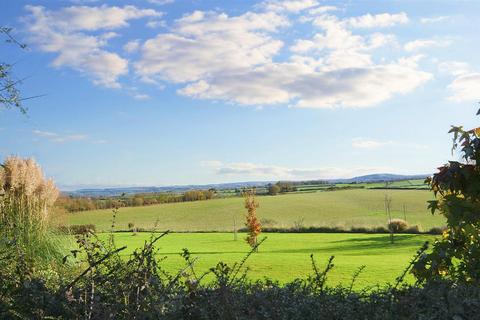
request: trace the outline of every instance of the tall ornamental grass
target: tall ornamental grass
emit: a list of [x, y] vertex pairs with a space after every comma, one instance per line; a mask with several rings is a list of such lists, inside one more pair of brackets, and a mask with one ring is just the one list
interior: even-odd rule
[[49, 227], [49, 211], [60, 193], [52, 179], [46, 179], [39, 165], [32, 159], [25, 159], [12, 156], [7, 158], [0, 167], [0, 245], [13, 245], [28, 258], [47, 261], [61, 258], [62, 252], [62, 239], [51, 231]]

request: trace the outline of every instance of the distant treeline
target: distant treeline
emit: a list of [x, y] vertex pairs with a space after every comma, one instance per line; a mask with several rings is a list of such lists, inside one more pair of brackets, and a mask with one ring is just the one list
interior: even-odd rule
[[170, 193], [144, 194], [137, 194], [133, 196], [101, 197], [89, 197], [61, 196], [56, 203], [56, 207], [63, 209], [68, 212], [74, 212], [101, 209], [111, 209], [121, 207], [133, 207], [169, 203], [208, 200], [214, 198], [216, 194], [216, 192], [213, 188], [208, 190], [193, 190], [187, 191], [182, 194]]

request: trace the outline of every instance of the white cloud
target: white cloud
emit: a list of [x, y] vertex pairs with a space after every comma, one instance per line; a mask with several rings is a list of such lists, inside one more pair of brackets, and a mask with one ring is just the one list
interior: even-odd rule
[[409, 20], [407, 14], [404, 12], [396, 14], [385, 13], [374, 15], [368, 14], [356, 17], [353, 17], [347, 20], [349, 25], [354, 28], [371, 28], [390, 27], [399, 24], [406, 24]]
[[132, 53], [138, 51], [138, 50], [140, 46], [140, 40], [136, 39], [138, 40], [133, 40], [128, 42], [123, 46], [123, 50], [127, 52], [128, 53]]
[[353, 148], [362, 149], [375, 149], [386, 146], [392, 144], [392, 141], [380, 141], [372, 139], [359, 137], [357, 138], [352, 139], [352, 146]]
[[58, 143], [62, 143], [72, 141], [78, 141], [85, 140], [89, 137], [87, 135], [81, 134], [61, 135], [53, 132], [37, 130], [33, 130], [33, 134], [39, 137], [42, 137], [47, 139], [52, 142]]
[[215, 174], [223, 176], [230, 176], [239, 179], [257, 179], [280, 180], [289, 179], [293, 180], [306, 179], [321, 179], [344, 178], [350, 178], [359, 175], [387, 172], [391, 171], [391, 168], [385, 167], [359, 167], [349, 168], [331, 167], [309, 168], [294, 168], [272, 165], [255, 164], [246, 162], [230, 163], [224, 163], [220, 161], [204, 161], [202, 165], [212, 170]]
[[358, 137], [352, 139], [352, 147], [357, 149], [372, 150], [379, 149], [384, 147], [393, 146], [397, 148], [404, 148], [421, 150], [422, 149], [428, 149], [428, 146], [426, 145], [415, 143], [404, 143], [392, 141], [391, 140], [385, 141], [368, 138]]
[[404, 49], [409, 52], [413, 51], [417, 51], [423, 49], [433, 47], [446, 47], [450, 45], [452, 41], [445, 39], [419, 39], [412, 41], [408, 42], [404, 45]]
[[464, 62], [458, 61], [445, 61], [440, 63], [439, 62], [438, 67], [439, 71], [445, 73], [450, 74], [454, 76], [465, 74], [470, 72], [470, 68], [469, 64]]
[[473, 101], [480, 101], [480, 73], [471, 72], [473, 73], [462, 74], [453, 80], [453, 82], [447, 87], [453, 94], [448, 99], [456, 102]]
[[134, 95], [134, 97], [133, 95], [134, 99], [139, 100], [146, 100], [150, 99], [150, 96], [148, 94], [144, 94], [138, 93]]
[[163, 5], [170, 4], [175, 2], [175, 0], [147, 0], [147, 2], [155, 5]]
[[420, 19], [421, 23], [426, 24], [432, 23], [436, 23], [448, 20], [451, 17], [447, 16], [439, 16], [435, 17], [425, 17]]
[[148, 22], [147, 22], [146, 26], [150, 28], [154, 29], [162, 27], [166, 27], [166, 22], [162, 20], [153, 20]]
[[[128, 21], [145, 17], [159, 17], [162, 13], [149, 9], [139, 9], [133, 6], [117, 7], [110, 7], [103, 5], [98, 7], [76, 6], [68, 7], [56, 10], [48, 10], [40, 6], [25, 6], [26, 10], [30, 13], [24, 20], [27, 29], [32, 43], [38, 46], [40, 50], [58, 54], [52, 64], [56, 67], [68, 66], [89, 76], [95, 84], [116, 88], [120, 87], [118, 81], [119, 77], [128, 73], [128, 61], [117, 54], [103, 49], [111, 38], [116, 37], [116, 33], [108, 31], [128, 26]], [[95, 35], [86, 33], [96, 31]], [[103, 29], [104, 33], [97, 33]]]
[[275, 11], [279, 12], [286, 11], [290, 12], [297, 13], [304, 10], [315, 7], [319, 5], [318, 1], [314, 0], [270, 0], [263, 2], [261, 6], [268, 11]]
[[233, 73], [239, 70], [270, 62], [272, 57], [282, 46], [282, 41], [272, 39], [263, 32], [274, 31], [278, 28], [288, 23], [284, 18], [274, 13], [248, 13], [235, 17], [230, 17], [225, 14], [197, 11], [178, 20], [174, 26], [175, 33], [160, 33], [156, 38], [146, 41], [142, 48], [142, 58], [136, 65], [137, 73], [148, 79], [156, 79], [182, 83], [182, 82], [195, 81], [221, 73]]
[[319, 6], [309, 10], [308, 13], [311, 15], [315, 15], [322, 14], [326, 13], [330, 11], [335, 11], [339, 9], [335, 6]]
[[289, 49], [294, 53], [280, 61], [275, 61], [283, 45], [282, 41], [274, 39], [280, 29], [289, 26], [290, 22], [283, 16], [275, 12], [259, 13], [250, 12], [232, 17], [222, 13], [196, 11], [177, 20], [167, 33], [161, 33], [143, 44], [141, 60], [135, 65], [136, 73], [144, 80], [150, 82], [162, 81], [183, 84], [177, 93], [195, 98], [221, 100], [248, 105], [290, 104], [299, 107], [324, 108], [341, 107], [368, 107], [389, 99], [395, 95], [408, 93], [430, 79], [432, 75], [418, 69], [418, 57], [407, 57], [393, 61], [375, 62], [371, 55], [375, 49], [388, 45], [395, 46], [397, 42], [395, 35], [376, 32], [362, 35], [355, 34], [350, 30], [351, 24], [358, 26], [385, 26], [406, 21], [406, 14], [362, 16], [355, 20], [342, 20], [332, 15], [322, 15], [312, 18], [312, 24], [322, 30], [309, 39], [299, 39]]

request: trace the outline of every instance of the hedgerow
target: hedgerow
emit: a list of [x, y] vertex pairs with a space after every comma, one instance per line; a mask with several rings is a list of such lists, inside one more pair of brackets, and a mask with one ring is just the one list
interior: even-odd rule
[[[52, 268], [48, 277], [43, 270], [37, 270], [33, 261], [26, 259], [14, 242], [6, 243], [0, 254], [0, 319], [232, 319], [476, 319], [480, 303], [480, 287], [444, 281], [429, 282], [421, 287], [403, 284], [403, 278], [410, 268], [391, 286], [352, 290], [357, 273], [352, 279], [352, 285], [332, 287], [327, 286], [328, 272], [334, 267], [331, 258], [324, 270], [319, 269], [312, 255], [312, 275], [305, 279], [297, 279], [283, 286], [274, 280], [249, 281], [244, 264], [248, 256], [242, 261], [231, 266], [223, 263], [218, 264], [205, 273], [199, 275], [195, 269], [196, 259], [186, 250], [182, 253], [186, 264], [176, 273], [167, 273], [162, 266], [162, 259], [156, 253], [155, 245], [169, 232], [154, 236], [126, 259], [120, 256], [125, 247], [117, 248], [113, 239], [102, 241], [91, 232], [77, 236], [78, 250], [73, 250], [64, 260], [65, 264], [70, 262], [69, 273], [63, 274]], [[426, 251], [424, 246], [417, 256]], [[207, 274], [211, 279], [205, 281]]]

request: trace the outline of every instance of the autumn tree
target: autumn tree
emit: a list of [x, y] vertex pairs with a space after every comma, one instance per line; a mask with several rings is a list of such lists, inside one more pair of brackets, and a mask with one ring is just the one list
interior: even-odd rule
[[257, 238], [261, 231], [261, 225], [257, 217], [256, 211], [259, 205], [255, 198], [255, 194], [254, 190], [244, 191], [245, 207], [247, 210], [246, 221], [245, 225], [246, 225], [248, 231], [248, 235], [245, 240], [253, 248], [255, 248], [257, 244]]
[[437, 172], [427, 180], [437, 199], [430, 202], [429, 207], [433, 214], [438, 213], [446, 217], [447, 228], [440, 239], [435, 241], [431, 253], [424, 253], [415, 264], [412, 271], [420, 282], [441, 278], [445, 278], [457, 281], [480, 284], [480, 128], [466, 130], [462, 127], [453, 126], [449, 132], [453, 134], [453, 150], [460, 151], [460, 161], [450, 161], [446, 164], [438, 168]]

